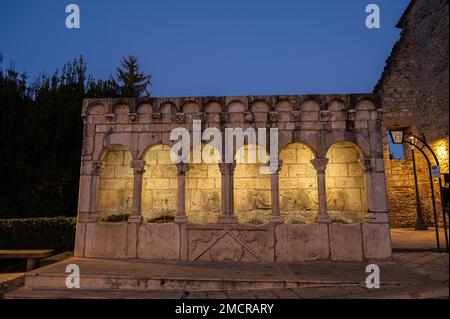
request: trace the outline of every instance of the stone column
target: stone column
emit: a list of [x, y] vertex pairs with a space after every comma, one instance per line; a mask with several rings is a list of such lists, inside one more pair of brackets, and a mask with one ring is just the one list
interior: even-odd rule
[[372, 188], [371, 169], [371, 162], [370, 158], [364, 157], [359, 159], [358, 158], [358, 162], [362, 168], [364, 173], [364, 177], [366, 194], [368, 213], [368, 223], [373, 218], [372, 213], [373, 215], [373, 192]]
[[78, 217], [76, 229], [74, 256], [83, 258], [86, 244], [86, 228], [88, 224], [96, 222], [96, 199], [98, 179], [100, 174], [101, 166], [100, 161], [91, 161], [83, 160], [81, 163], [81, 167], [79, 188]]
[[237, 223], [237, 219], [234, 215], [234, 171], [236, 164], [235, 160], [233, 163], [219, 163], [219, 167], [221, 172], [222, 190], [222, 198], [221, 213], [218, 219], [218, 223]]
[[280, 213], [279, 196], [279, 171], [281, 170], [282, 166], [282, 160], [278, 160], [278, 165], [276, 171], [272, 173], [271, 178], [271, 188], [272, 210], [272, 215], [270, 221], [271, 223], [278, 224], [284, 223], [284, 220]]
[[80, 222], [96, 222], [96, 199], [98, 179], [100, 174], [101, 166], [101, 161], [82, 161], [81, 165], [81, 169], [79, 191], [78, 218]]
[[177, 214], [174, 221], [181, 224], [187, 223], [187, 218], [185, 208], [185, 198], [186, 188], [185, 184], [186, 174], [189, 168], [189, 167], [188, 163], [182, 163], [184, 162], [176, 164], [178, 173], [178, 195], [177, 210]]
[[328, 216], [327, 208], [326, 185], [325, 176], [325, 172], [329, 159], [327, 158], [318, 158], [311, 160], [312, 165], [313, 165], [317, 172], [317, 182], [318, 194], [319, 210], [317, 218], [317, 223], [330, 223], [331, 221], [329, 214]]
[[145, 171], [145, 166], [146, 162], [143, 160], [132, 160], [130, 163], [131, 168], [133, 168], [134, 175], [133, 188], [133, 213], [129, 216], [128, 221], [134, 223], [140, 223], [142, 220], [141, 208], [142, 206], [142, 191], [143, 175]]
[[361, 160], [365, 174], [365, 183], [367, 195], [368, 207], [368, 223], [389, 223], [387, 199], [386, 184], [384, 169], [384, 159], [380, 157], [381, 158], [365, 159]]

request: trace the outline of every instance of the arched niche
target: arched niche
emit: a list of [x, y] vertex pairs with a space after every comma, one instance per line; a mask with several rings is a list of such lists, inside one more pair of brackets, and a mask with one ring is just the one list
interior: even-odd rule
[[143, 178], [142, 203], [142, 214], [144, 222], [154, 223], [167, 222], [172, 222], [176, 213], [178, 188], [177, 181], [177, 169], [175, 164], [171, 158], [172, 149], [168, 146], [163, 144], [156, 144], [151, 146], [144, 152], [143, 159], [146, 163]]
[[279, 180], [280, 212], [286, 223], [297, 224], [305, 224], [314, 223], [317, 214], [318, 206], [317, 177], [316, 171], [311, 162], [315, 157], [313, 150], [303, 143], [292, 143], [285, 146], [280, 153], [280, 158], [282, 161], [282, 167], [279, 173]]
[[132, 213], [133, 205], [133, 170], [130, 165], [132, 158], [130, 151], [125, 146], [116, 144], [108, 146], [102, 153], [101, 158], [101, 166], [99, 178], [97, 185], [96, 202], [96, 206], [97, 220], [101, 221], [112, 222], [127, 221], [128, 216]]
[[[221, 206], [221, 174], [218, 164], [221, 157], [219, 151], [215, 148], [208, 144], [201, 144], [194, 147], [189, 154], [189, 168], [186, 174], [186, 215], [190, 223], [215, 223], [220, 212]], [[200, 158], [198, 163], [194, 162], [194, 152], [198, 152]]]
[[329, 160], [327, 167], [326, 176], [327, 208], [332, 220], [345, 223], [354, 223], [363, 222], [367, 216], [367, 197], [366, 193], [363, 169], [358, 161], [363, 156], [363, 152], [356, 144], [346, 141], [341, 141], [332, 145], [327, 151], [326, 156]]
[[260, 224], [267, 224], [271, 215], [271, 174], [261, 174], [260, 168], [267, 166], [268, 158], [267, 151], [257, 145], [251, 144], [242, 146], [235, 154], [236, 167], [234, 173], [234, 211], [239, 223]]

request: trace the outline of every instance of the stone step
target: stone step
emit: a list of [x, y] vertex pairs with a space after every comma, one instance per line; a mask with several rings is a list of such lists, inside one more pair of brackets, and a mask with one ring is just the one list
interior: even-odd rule
[[[166, 278], [138, 277], [122, 275], [113, 276], [109, 275], [104, 276], [98, 275], [84, 275], [80, 280], [80, 288], [88, 290], [92, 289], [109, 290], [120, 290], [155, 291], [159, 290], [174, 291], [180, 290], [195, 291], [215, 291], [238, 290], [276, 289], [291, 288], [322, 287], [335, 286], [343, 283], [337, 281], [315, 280], [292, 280], [270, 279], [266, 280], [260, 279], [233, 279], [211, 278]], [[25, 275], [25, 287], [35, 289], [60, 289], [67, 290], [66, 285], [66, 281], [67, 275]], [[346, 282], [346, 285], [359, 285], [362, 283], [356, 280], [353, 282]]]
[[8, 293], [3, 297], [6, 299], [180, 299], [184, 298], [186, 292], [182, 290], [148, 290], [144, 291], [130, 290], [106, 290], [94, 289], [90, 290], [80, 289], [35, 289], [24, 287]]
[[[70, 258], [63, 261], [34, 270], [25, 274], [25, 287], [33, 289], [61, 289], [66, 290], [66, 281], [70, 273], [65, 270], [76, 265], [80, 272], [80, 289], [121, 290], [134, 290], [139, 291], [160, 290], [218, 291], [320, 287], [327, 287], [341, 285], [359, 285], [364, 284], [366, 276], [366, 263], [335, 263], [325, 262], [303, 263], [245, 263], [170, 261], [158, 260], [122, 260], [100, 259]], [[382, 284], [402, 284], [417, 283], [427, 279], [421, 275], [406, 273], [400, 266], [390, 263], [379, 264], [383, 279]]]

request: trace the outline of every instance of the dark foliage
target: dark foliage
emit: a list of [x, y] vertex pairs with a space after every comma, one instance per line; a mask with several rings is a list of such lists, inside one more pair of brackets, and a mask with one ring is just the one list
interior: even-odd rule
[[[82, 145], [82, 126], [81, 115], [82, 99], [89, 97], [121, 97], [129, 93], [119, 88], [114, 80], [96, 80], [87, 74], [86, 64], [82, 57], [64, 65], [61, 71], [56, 71], [50, 76], [44, 74], [31, 83], [27, 82], [27, 75], [18, 73], [13, 65], [5, 69], [0, 54], [0, 119], [1, 123], [0, 136], [0, 218], [40, 217], [45, 216], [72, 216], [76, 214], [81, 151]], [[142, 89], [144, 75], [138, 72], [137, 61], [133, 60], [135, 64], [132, 69], [137, 72], [127, 76], [125, 71], [122, 76], [131, 79], [127, 84], [133, 86], [132, 79], [136, 80], [136, 89]]]
[[76, 218], [72, 217], [57, 217], [53, 218], [38, 218], [16, 219], [10, 219], [0, 220], [0, 232], [1, 236], [0, 245], [0, 249], [54, 249], [59, 252], [69, 251], [74, 249], [75, 234]]
[[136, 98], [145, 96], [149, 96], [148, 87], [151, 86], [151, 75], [146, 75], [142, 72], [140, 72], [140, 68], [137, 62], [137, 58], [134, 56], [128, 56], [127, 58], [123, 58], [121, 62], [121, 68], [117, 68], [117, 74], [116, 79], [112, 79], [114, 87], [119, 94], [124, 97], [132, 97]]

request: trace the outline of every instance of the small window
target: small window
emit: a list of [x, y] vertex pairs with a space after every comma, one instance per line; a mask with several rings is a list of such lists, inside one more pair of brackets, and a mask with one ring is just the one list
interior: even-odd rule
[[388, 143], [389, 153], [389, 158], [392, 160], [405, 160], [404, 147], [404, 145], [402, 144], [394, 144], [391, 138], [390, 134], [387, 134]]

